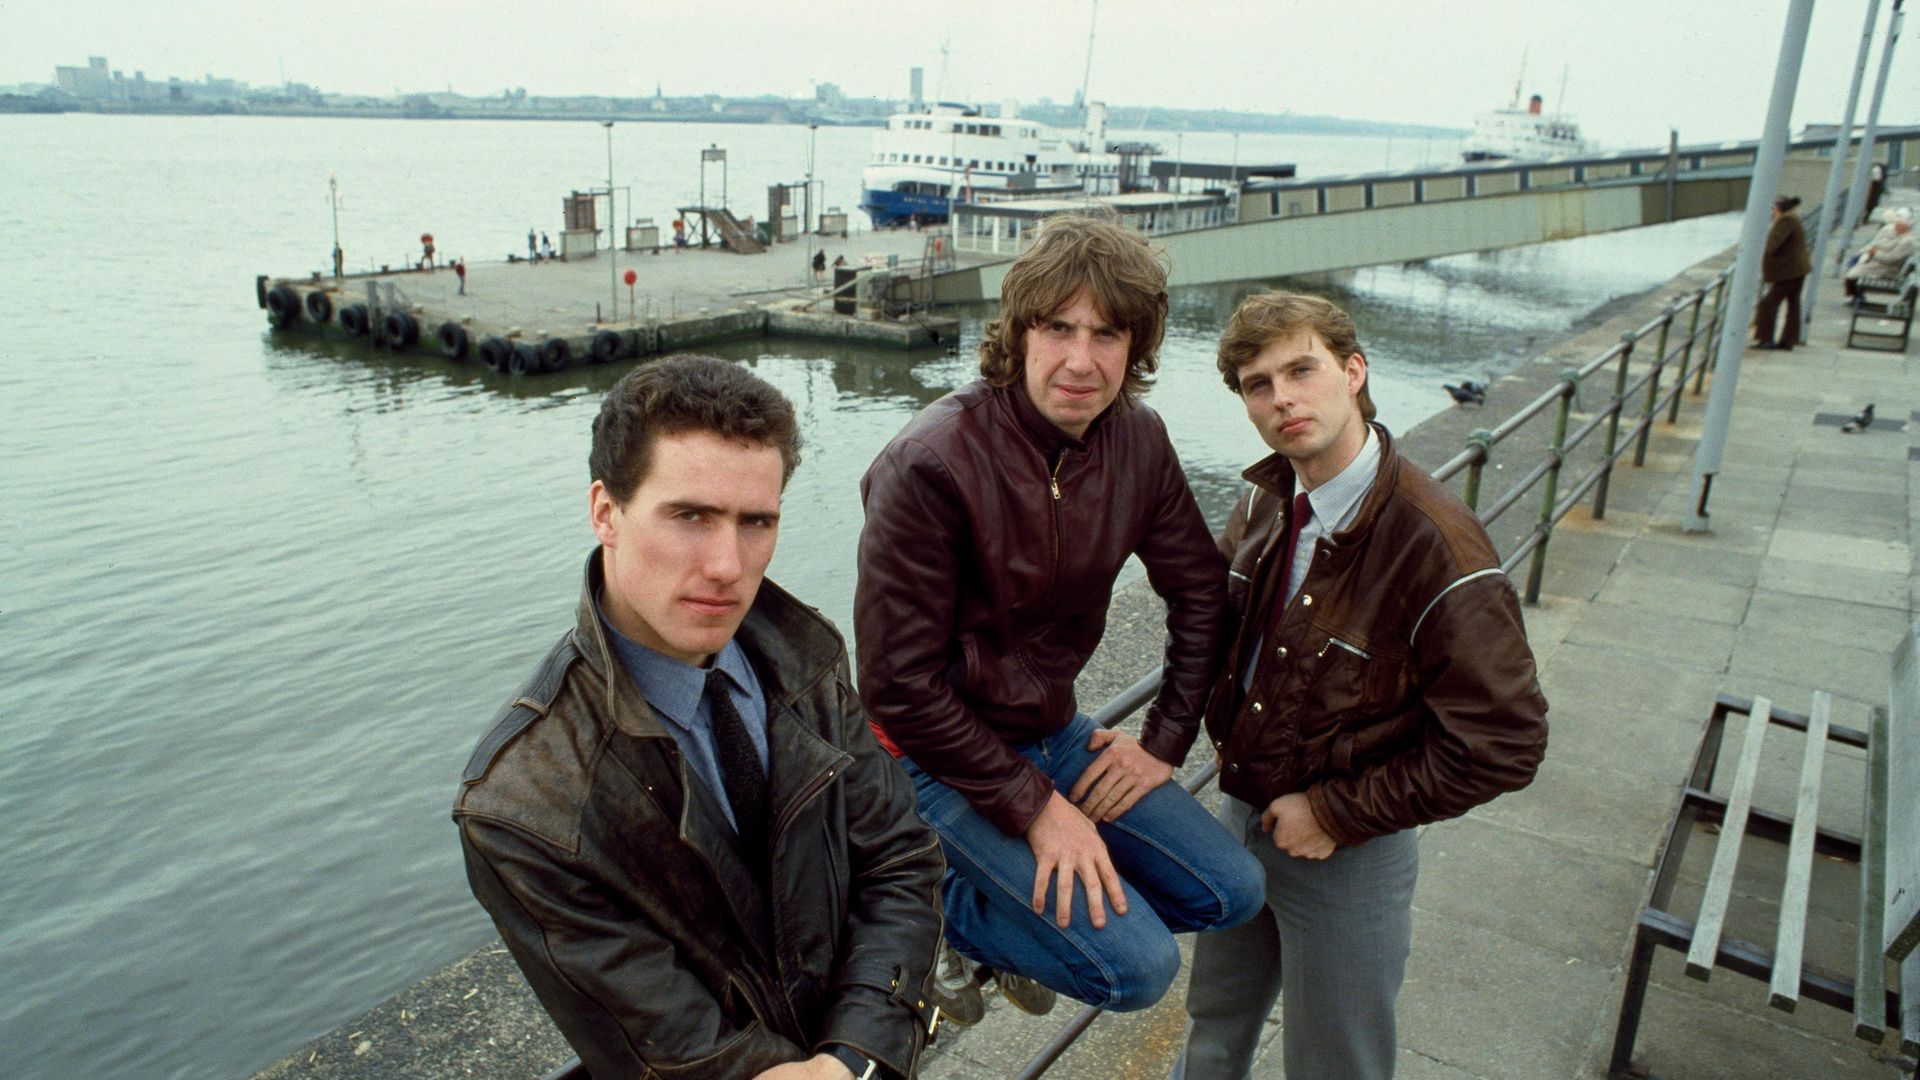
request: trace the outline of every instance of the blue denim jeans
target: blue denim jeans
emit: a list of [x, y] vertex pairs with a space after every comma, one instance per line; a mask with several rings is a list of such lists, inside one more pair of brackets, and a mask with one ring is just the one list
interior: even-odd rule
[[[1144, 1009], [1161, 999], [1179, 968], [1179, 955], [1171, 934], [1233, 927], [1254, 915], [1263, 906], [1265, 875], [1258, 861], [1175, 781], [1161, 784], [1115, 821], [1096, 826], [1123, 885], [1129, 913], [1117, 916], [1109, 899], [1106, 927], [1092, 928], [1084, 887], [1076, 881], [1069, 927], [1057, 927], [1050, 896], [1046, 914], [1035, 915], [1030, 904], [1038, 862], [1024, 837], [1005, 835], [968, 805], [964, 798], [904, 758], [900, 760], [914, 784], [921, 816], [937, 831], [949, 866], [943, 885], [947, 939], [962, 955], [993, 968], [1029, 977], [1069, 997], [1116, 1011]], [[1087, 747], [1096, 727], [1088, 716], [1080, 715], [1052, 737], [1013, 748], [1041, 769], [1063, 796], [1097, 755]]]

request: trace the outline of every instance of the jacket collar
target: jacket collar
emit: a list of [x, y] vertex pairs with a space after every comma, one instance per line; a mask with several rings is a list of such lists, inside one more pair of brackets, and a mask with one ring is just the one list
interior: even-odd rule
[[[1380, 440], [1379, 461], [1373, 482], [1348, 528], [1329, 537], [1328, 541], [1337, 547], [1356, 542], [1365, 537], [1393, 492], [1397, 456], [1392, 439], [1385, 426], [1369, 421], [1374, 436]], [[1282, 454], [1274, 453], [1244, 470], [1241, 477], [1250, 483], [1279, 497], [1284, 501], [1290, 501], [1296, 488], [1296, 476], [1292, 465]]]
[[[801, 603], [771, 580], [763, 580], [754, 602], [735, 635], [754, 666], [770, 706], [776, 701], [789, 705], [808, 688], [833, 672], [846, 651], [837, 631], [816, 610]], [[577, 607], [574, 634], [583, 663], [591, 670], [603, 692], [606, 712], [621, 733], [639, 737], [671, 737], [614, 656], [603, 625], [598, 601], [605, 584], [600, 548], [595, 547], [587, 557], [582, 593]]]
[[1031, 401], [1022, 380], [1003, 387], [990, 387], [991, 394], [1000, 407], [1006, 410], [1017, 427], [1023, 432], [1050, 458], [1062, 450], [1085, 451], [1114, 414], [1129, 407], [1130, 403], [1124, 392], [1091, 422], [1084, 436], [1076, 440], [1046, 418]]

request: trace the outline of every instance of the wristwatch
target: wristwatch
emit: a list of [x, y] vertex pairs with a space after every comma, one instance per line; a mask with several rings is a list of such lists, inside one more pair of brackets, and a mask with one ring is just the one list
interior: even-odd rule
[[886, 1075], [881, 1068], [879, 1063], [843, 1044], [833, 1044], [827, 1052], [846, 1066], [857, 1080], [879, 1080]]

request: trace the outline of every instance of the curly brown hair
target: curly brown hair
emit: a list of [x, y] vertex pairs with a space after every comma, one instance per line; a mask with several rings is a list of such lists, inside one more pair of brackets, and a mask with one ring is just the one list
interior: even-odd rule
[[[1219, 342], [1216, 364], [1227, 387], [1237, 394], [1241, 392], [1239, 371], [1274, 341], [1294, 336], [1303, 331], [1314, 333], [1341, 363], [1354, 354], [1365, 355], [1359, 343], [1354, 322], [1348, 313], [1322, 296], [1269, 289], [1244, 298], [1232, 314]], [[1373, 421], [1377, 410], [1370, 396], [1370, 372], [1358, 391], [1358, 406], [1364, 419]]]
[[1127, 370], [1122, 386], [1122, 401], [1129, 403], [1146, 390], [1158, 365], [1157, 351], [1164, 334], [1168, 302], [1166, 258], [1138, 232], [1123, 225], [1109, 212], [1101, 214], [1062, 213], [1044, 219], [1032, 246], [1012, 263], [1001, 286], [1001, 316], [987, 326], [980, 347], [980, 372], [988, 383], [997, 387], [1012, 385], [1025, 377], [1026, 332], [1068, 305], [1085, 287], [1104, 318], [1131, 333]]
[[783, 485], [799, 464], [802, 441], [792, 404], [777, 389], [734, 363], [714, 357], [682, 354], [647, 363], [624, 376], [608, 393], [595, 420], [589, 463], [592, 480], [600, 481], [617, 503], [626, 503], [648, 475], [655, 442], [660, 437], [698, 431], [778, 449], [783, 459]]

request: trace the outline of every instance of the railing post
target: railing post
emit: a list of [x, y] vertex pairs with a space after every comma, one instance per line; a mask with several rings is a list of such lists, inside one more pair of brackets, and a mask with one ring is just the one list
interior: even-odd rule
[[1554, 510], [1557, 498], [1557, 481], [1564, 455], [1564, 447], [1572, 398], [1578, 386], [1579, 374], [1577, 368], [1563, 371], [1561, 395], [1550, 452], [1551, 463], [1545, 477], [1540, 520], [1537, 528], [1541, 533], [1538, 544], [1533, 548], [1524, 602], [1530, 606], [1537, 604], [1542, 581], [1547, 547], [1551, 534]]
[[1681, 399], [1684, 395], [1689, 361], [1697, 333], [1700, 311], [1704, 304], [1706, 289], [1703, 287], [1696, 292], [1691, 305], [1690, 321], [1677, 379], [1675, 385], [1676, 389], [1669, 410], [1667, 421], [1669, 425], [1676, 424]]
[[1649, 380], [1642, 427], [1638, 439], [1633, 462], [1635, 467], [1643, 466], [1657, 409], [1657, 401], [1661, 375], [1666, 358], [1670, 326], [1677, 311], [1670, 303], [1665, 309], [1659, 333], [1655, 356]]
[[1705, 376], [1710, 369], [1717, 366], [1720, 331], [1725, 315], [1724, 308], [1725, 292], [1730, 275], [1723, 275], [1714, 285], [1714, 311], [1709, 323], [1706, 349], [1703, 355], [1703, 361], [1696, 373], [1692, 394], [1697, 397], [1701, 394]]
[[[1614, 463], [1620, 417], [1630, 361], [1636, 339], [1630, 331], [1621, 335], [1620, 353], [1611, 405], [1600, 478], [1596, 488], [1593, 516], [1597, 519], [1604, 519], [1611, 474]], [[1555, 446], [1556, 454], [1564, 437], [1566, 409], [1563, 398], [1562, 418]], [[1558, 463], [1550, 476], [1557, 474]]]
[[1463, 491], [1463, 500], [1469, 509], [1477, 511], [1477, 505], [1483, 468], [1490, 459], [1492, 444], [1492, 431], [1485, 429], [1477, 429], [1470, 434], [1468, 441], [1469, 445], [1478, 449], [1479, 454], [1469, 465], [1467, 478]]

